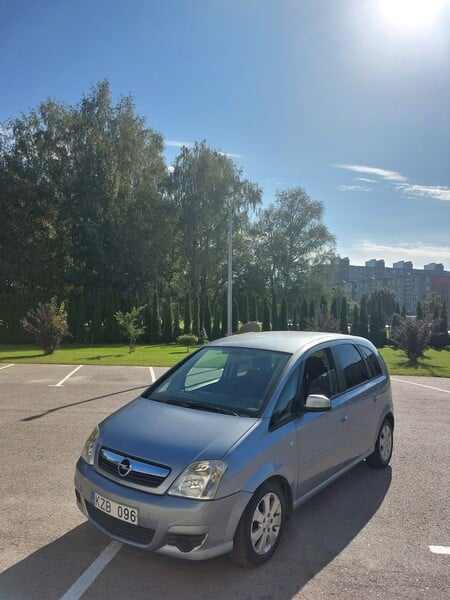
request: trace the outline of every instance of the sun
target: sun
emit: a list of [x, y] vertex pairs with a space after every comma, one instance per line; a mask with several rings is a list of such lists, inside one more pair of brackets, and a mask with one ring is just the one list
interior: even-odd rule
[[442, 8], [450, 1], [448, 0], [380, 0], [380, 4], [383, 15], [389, 21], [396, 27], [406, 29], [415, 29], [429, 26], [436, 21]]

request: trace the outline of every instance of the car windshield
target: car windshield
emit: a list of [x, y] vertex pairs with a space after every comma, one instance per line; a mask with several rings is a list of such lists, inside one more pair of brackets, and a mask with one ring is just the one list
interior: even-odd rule
[[159, 385], [151, 390], [147, 397], [153, 400], [199, 409], [240, 416], [258, 417], [264, 406], [267, 393], [272, 387], [291, 354], [259, 349], [232, 347], [205, 347], [180, 366]]

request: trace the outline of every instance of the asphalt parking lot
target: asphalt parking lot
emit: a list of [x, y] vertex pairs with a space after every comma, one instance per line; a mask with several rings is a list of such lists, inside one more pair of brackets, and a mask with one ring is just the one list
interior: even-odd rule
[[134, 397], [164, 371], [159, 368], [0, 364], [1, 498], [0, 529], [0, 600], [146, 599], [320, 599], [447, 599], [450, 586], [450, 484], [449, 469], [450, 379], [393, 377], [396, 424], [394, 454], [390, 469], [374, 471], [363, 463], [298, 509], [289, 522], [276, 555], [265, 566], [251, 570], [236, 567], [226, 555], [206, 562], [189, 562], [151, 554], [112, 542], [87, 522], [76, 506], [73, 485], [73, 470], [83, 442], [96, 423]]

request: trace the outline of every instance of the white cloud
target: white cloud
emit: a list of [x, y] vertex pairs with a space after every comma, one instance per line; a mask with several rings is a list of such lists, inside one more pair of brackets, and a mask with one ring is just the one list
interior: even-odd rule
[[372, 191], [372, 188], [366, 186], [358, 185], [340, 185], [339, 187], [338, 185], [338, 190], [343, 191], [349, 191], [364, 192], [368, 192]]
[[450, 267], [450, 246], [436, 246], [419, 242], [413, 244], [405, 242], [394, 244], [387, 243], [383, 244], [376, 243], [369, 240], [359, 240], [348, 246], [339, 246], [338, 251], [341, 256], [348, 256], [352, 265], [364, 265], [365, 261], [375, 258], [379, 260], [384, 259], [387, 266], [392, 266], [392, 263], [402, 260], [413, 262], [414, 268], [423, 268], [424, 265], [432, 262], [445, 264], [444, 266]]
[[[376, 176], [390, 183], [399, 191], [410, 198], [411, 196], [429, 198], [441, 201], [450, 201], [450, 188], [446, 186], [439, 186], [431, 185], [429, 186], [411, 183], [409, 179], [397, 172], [369, 166], [346, 164], [333, 164], [334, 167], [360, 173]], [[337, 188], [342, 191], [369, 191], [366, 186], [342, 185]], [[354, 180], [369, 183], [377, 183], [377, 181], [369, 178], [359, 177]]]
[[407, 178], [397, 172], [375, 167], [366, 166], [362, 165], [346, 164], [333, 164], [334, 167], [351, 171], [379, 177], [388, 181], [399, 182], [406, 182]]
[[405, 183], [397, 184], [397, 189], [409, 196], [414, 196], [425, 197], [435, 199], [442, 201], [450, 201], [450, 188], [442, 186], [428, 186], [413, 184]]

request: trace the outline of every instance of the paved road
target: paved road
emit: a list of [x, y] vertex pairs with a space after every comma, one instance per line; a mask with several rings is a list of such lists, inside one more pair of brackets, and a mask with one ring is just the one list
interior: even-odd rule
[[301, 507], [290, 521], [278, 551], [271, 561], [259, 569], [249, 570], [237, 567], [225, 556], [201, 564], [150, 554], [112, 542], [89, 525], [76, 507], [72, 482], [74, 466], [84, 439], [97, 422], [138, 394], [164, 370], [139, 367], [83, 367], [74, 372], [75, 367], [52, 365], [14, 365], [10, 367], [0, 364], [1, 501], [0, 522], [0, 600], [67, 600], [164, 599], [342, 599], [369, 600], [379, 598], [444, 600], [450, 588], [450, 555], [433, 553], [429, 546], [450, 547], [449, 482], [448, 468], [450, 452], [449, 429], [450, 379], [393, 377], [397, 426], [392, 468], [377, 472], [362, 464]]

